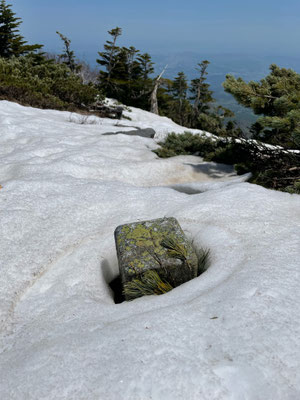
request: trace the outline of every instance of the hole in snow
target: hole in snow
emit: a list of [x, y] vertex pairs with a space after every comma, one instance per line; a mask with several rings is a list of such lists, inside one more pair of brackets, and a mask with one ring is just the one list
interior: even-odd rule
[[114, 302], [117, 304], [119, 304], [125, 301], [124, 294], [123, 296], [122, 284], [120, 275], [117, 276], [117, 277], [112, 280], [109, 284], [110, 287], [113, 292], [114, 296]]
[[123, 294], [122, 287], [121, 279], [120, 275], [116, 275], [116, 271], [120, 270], [119, 269], [117, 264], [117, 260], [112, 260], [104, 259], [101, 263], [101, 269], [103, 278], [106, 283], [110, 288], [112, 292], [112, 297], [115, 303], [119, 304], [126, 300], [125, 299]]
[[[121, 277], [119, 273], [118, 261], [114, 254], [114, 257], [103, 258], [101, 264], [101, 272], [104, 284], [108, 290], [110, 298], [117, 304], [123, 303], [125, 301], [125, 296], [123, 293], [123, 287]], [[159, 295], [165, 293], [180, 285], [171, 285], [167, 282], [160, 275], [148, 277], [143, 277], [146, 273], [136, 277], [140, 282], [138, 285], [131, 288], [136, 296], [131, 299], [153, 294]], [[210, 266], [210, 253], [209, 249], [200, 247], [196, 249], [193, 244], [198, 260], [198, 265], [197, 278]], [[196, 276], [187, 280], [188, 281], [196, 278]], [[151, 273], [151, 270], [147, 271]], [[139, 295], [136, 295], [137, 291]]]

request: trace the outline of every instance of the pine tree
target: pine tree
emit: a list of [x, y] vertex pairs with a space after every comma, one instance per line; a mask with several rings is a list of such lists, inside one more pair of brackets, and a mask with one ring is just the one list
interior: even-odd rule
[[198, 64], [199, 68], [195, 69], [200, 73], [200, 77], [192, 80], [191, 83], [191, 90], [192, 95], [189, 99], [194, 100], [193, 109], [193, 119], [196, 120], [201, 113], [206, 113], [210, 108], [210, 103], [215, 101], [212, 96], [212, 92], [213, 91], [209, 90], [210, 85], [206, 83], [207, 68], [210, 63], [207, 59]]
[[210, 63], [209, 61], [205, 60], [198, 64], [198, 68], [196, 68], [200, 75], [199, 78], [193, 79], [191, 82], [191, 86], [190, 90], [191, 94], [190, 99], [194, 101], [193, 106], [193, 110], [190, 115], [190, 125], [191, 127], [203, 130], [217, 134], [220, 128], [221, 122], [217, 117], [216, 113], [211, 113], [215, 100], [212, 96], [212, 91], [210, 90], [210, 86], [206, 81], [207, 69]]
[[251, 129], [257, 139], [287, 147], [300, 148], [300, 74], [290, 69], [281, 68], [274, 64], [270, 65], [270, 73], [263, 79], [259, 82], [251, 81], [247, 83], [241, 78], [236, 79], [233, 75], [226, 75], [226, 80], [223, 84], [226, 92], [231, 93], [238, 102], [244, 106], [253, 110], [255, 114], [261, 115]]
[[64, 50], [63, 54], [58, 57], [63, 61], [64, 65], [65, 64], [69, 67], [72, 72], [78, 72], [80, 69], [80, 65], [77, 65], [76, 62], [74, 51], [72, 51], [70, 47], [71, 42], [72, 41], [58, 31], [55, 33], [57, 33], [63, 42], [64, 44]]
[[147, 53], [137, 55], [137, 60], [139, 64], [140, 72], [139, 83], [138, 81], [139, 86], [139, 90], [140, 94], [136, 106], [144, 109], [149, 110], [149, 96], [153, 89], [153, 79], [149, 76], [154, 73], [154, 64], [151, 59], [151, 56]]
[[139, 107], [147, 109], [149, 102], [149, 96], [152, 90], [153, 82], [149, 75], [154, 72], [153, 65], [149, 54], [140, 54], [138, 50], [133, 46], [127, 47], [119, 47], [116, 43], [118, 38], [123, 31], [118, 27], [108, 32], [112, 37], [112, 40], [106, 42], [104, 46], [104, 51], [98, 53], [100, 57], [97, 61], [104, 69], [99, 72], [99, 87], [105, 92], [106, 96], [115, 98], [127, 105]]
[[139, 49], [138, 51], [134, 46], [130, 46], [129, 48], [124, 48], [127, 54], [127, 60], [128, 80], [131, 82], [135, 80], [140, 78], [141, 72], [141, 68], [139, 63], [136, 57], [139, 53]]
[[187, 79], [184, 72], [179, 72], [177, 76], [174, 80], [172, 85], [171, 92], [173, 96], [174, 100], [174, 104], [172, 104], [171, 109], [171, 117], [173, 120], [181, 125], [186, 126], [189, 121], [189, 116], [191, 112], [191, 106], [187, 98], [188, 84]]
[[141, 103], [144, 92], [143, 83], [143, 74], [142, 67], [138, 59], [139, 50], [132, 46], [128, 49], [126, 49], [127, 55], [127, 62], [128, 80], [127, 84], [124, 89], [127, 94], [126, 104], [132, 105], [137, 107], [141, 106]]
[[137, 58], [138, 61], [140, 65], [141, 71], [141, 77], [145, 83], [146, 82], [149, 80], [149, 75], [155, 72], [153, 67], [154, 63], [152, 62], [151, 57], [148, 53], [143, 53], [145, 54], [139, 54]]
[[121, 49], [116, 45], [117, 38], [122, 35], [122, 28], [117, 27], [107, 32], [111, 35], [112, 39], [111, 41], [106, 41], [103, 52], [98, 52], [100, 58], [96, 60], [98, 64], [105, 68], [105, 71], [101, 70], [99, 74], [99, 87], [104, 90], [104, 91], [107, 96], [111, 96], [114, 92], [114, 83], [111, 78], [112, 78], [112, 74], [116, 66], [118, 59], [117, 55]]
[[198, 64], [199, 68], [196, 68], [200, 74], [199, 78], [192, 80], [190, 90], [192, 95], [189, 99], [194, 100], [193, 109], [190, 120], [190, 127], [199, 129], [213, 133], [220, 136], [225, 136], [229, 135], [234, 136], [240, 136], [241, 132], [235, 122], [229, 121], [230, 123], [225, 126], [226, 119], [234, 117], [234, 113], [230, 110], [220, 105], [216, 105], [216, 101], [213, 97], [213, 93], [210, 89], [210, 85], [206, 81], [207, 69], [210, 62], [205, 60]]
[[187, 97], [187, 92], [188, 86], [187, 79], [184, 73], [185, 72], [179, 72], [177, 76], [174, 80], [172, 89], [173, 95], [174, 97], [180, 101], [181, 104]]
[[38, 44], [32, 45], [28, 45], [26, 40], [24, 38], [19, 32], [19, 27], [22, 22], [21, 18], [15, 17], [16, 14], [11, 10], [11, 4], [6, 4], [6, 0], [1, 0], [0, 5], [0, 57], [11, 58], [9, 57], [23, 55], [34, 51], [41, 48], [43, 46]]
[[139, 51], [132, 46], [130, 48], [124, 47], [118, 48], [114, 56], [114, 66], [111, 72], [108, 81], [108, 76], [101, 73], [103, 79], [102, 84], [106, 85], [106, 92], [107, 96], [115, 98], [127, 105], [133, 105], [133, 100], [139, 97], [139, 87], [140, 67], [136, 57]]

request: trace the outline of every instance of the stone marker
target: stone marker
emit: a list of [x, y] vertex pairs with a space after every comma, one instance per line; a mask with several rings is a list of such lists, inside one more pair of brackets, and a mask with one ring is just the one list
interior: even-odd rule
[[[138, 222], [118, 226], [115, 231], [115, 239], [120, 273], [123, 287], [128, 282], [135, 278], [137, 278], [147, 271], [154, 270], [174, 287], [178, 286], [187, 281], [197, 276], [198, 262], [197, 256], [190, 242], [186, 237], [176, 218], [161, 218], [153, 220]], [[179, 254], [165, 245], [169, 243], [178, 245]]]

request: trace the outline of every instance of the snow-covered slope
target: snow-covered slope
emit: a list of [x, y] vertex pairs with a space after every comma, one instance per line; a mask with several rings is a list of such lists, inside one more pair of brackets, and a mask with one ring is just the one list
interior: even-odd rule
[[[123, 135], [103, 136], [105, 132], [131, 130], [133, 126], [155, 128], [158, 139], [170, 131], [184, 132], [183, 128], [166, 119], [135, 109], [129, 113], [132, 121], [120, 121], [129, 128], [115, 126], [117, 121], [95, 118], [95, 124], [80, 125], [81, 117], [74, 114], [28, 108], [4, 101], [0, 103], [0, 191], [1, 228], [0, 243], [0, 308], [1, 324], [0, 347], [0, 400], [21, 399], [90, 399], [127, 400], [173, 399], [295, 400], [300, 398], [299, 230], [300, 196], [266, 190], [258, 186], [241, 182], [247, 177], [235, 177], [231, 168], [211, 163], [202, 163], [196, 157], [180, 157], [164, 160], [158, 159], [152, 151], [157, 145], [154, 140]], [[118, 273], [113, 234], [116, 225], [163, 216], [175, 216], [194, 243], [211, 248], [212, 265], [206, 273], [162, 296], [149, 296], [127, 303], [115, 304], [108, 284]]]

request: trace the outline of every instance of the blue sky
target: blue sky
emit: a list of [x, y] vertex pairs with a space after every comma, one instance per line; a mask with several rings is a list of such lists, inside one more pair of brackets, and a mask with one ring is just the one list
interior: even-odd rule
[[241, 53], [275, 55], [292, 55], [299, 56], [300, 46], [300, 0], [202, 0], [153, 0], [149, 1], [135, 0], [10, 0], [14, 10], [23, 20], [21, 31], [27, 40], [44, 44], [46, 50], [59, 52], [61, 48], [61, 41], [55, 33], [57, 29], [71, 39], [73, 48], [79, 55], [89, 59], [101, 49], [108, 36], [106, 31], [118, 25], [123, 28], [123, 34], [120, 40], [120, 45], [132, 45], [145, 52], [156, 53], [192, 51], [216, 54], [225, 53]]

